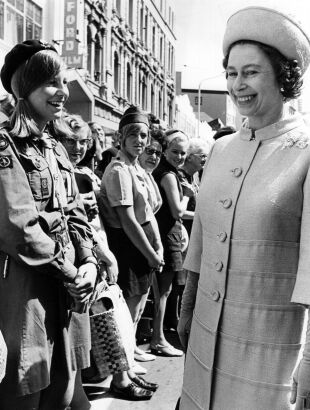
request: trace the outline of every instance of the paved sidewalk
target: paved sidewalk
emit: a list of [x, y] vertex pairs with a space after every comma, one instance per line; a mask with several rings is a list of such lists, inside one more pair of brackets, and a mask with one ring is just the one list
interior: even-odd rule
[[[84, 386], [92, 405], [91, 410], [174, 410], [178, 398], [180, 393], [182, 382], [184, 361], [184, 357], [167, 357], [157, 356], [155, 361], [140, 363], [143, 367], [147, 368], [148, 372], [145, 376], [146, 380], [159, 383], [159, 387], [152, 397], [150, 401], [131, 401], [115, 398], [109, 393], [110, 377], [103, 382], [98, 384], [86, 384]], [[166, 338], [176, 347], [180, 347], [176, 334], [169, 333]], [[139, 345], [144, 350], [148, 350], [149, 345]]]

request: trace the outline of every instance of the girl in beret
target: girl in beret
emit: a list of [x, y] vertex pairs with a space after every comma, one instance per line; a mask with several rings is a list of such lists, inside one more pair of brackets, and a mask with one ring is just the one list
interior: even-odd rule
[[0, 327], [8, 347], [8, 359], [5, 378], [0, 385], [0, 410], [59, 410], [67, 408], [75, 392], [79, 399], [72, 409], [89, 410], [90, 405], [82, 389], [80, 370], [89, 366], [90, 334], [87, 302], [93, 290], [97, 274], [97, 261], [93, 251], [93, 238], [77, 188], [73, 169], [64, 147], [54, 138], [56, 131], [70, 132], [60, 121], [64, 104], [69, 96], [65, 65], [53, 46], [36, 40], [29, 40], [15, 46], [7, 55], [1, 71], [1, 80], [7, 91], [14, 94], [17, 103], [10, 122], [1, 128], [0, 133], [0, 265], [1, 269], [0, 288]]
[[228, 21], [223, 44], [227, 86], [231, 98], [241, 115], [248, 119], [238, 132], [217, 139], [208, 158], [199, 192], [191, 237], [185, 265], [189, 272], [183, 299], [179, 332], [183, 344], [187, 346], [187, 337], [190, 329], [180, 409], [185, 410], [227, 410], [301, 410], [310, 408], [310, 326], [305, 319], [310, 301], [310, 170], [310, 135], [301, 115], [290, 115], [286, 102], [300, 96], [302, 83], [301, 77], [308, 66], [310, 57], [310, 41], [301, 26], [293, 18], [275, 10], [259, 7], [249, 7], [236, 12]]
[[[145, 180], [144, 171], [138, 163], [138, 158], [143, 152], [149, 140], [149, 123], [147, 115], [137, 107], [132, 106], [124, 112], [119, 125], [120, 141], [121, 147], [117, 155], [106, 168], [102, 179], [99, 206], [100, 213], [105, 223], [106, 231], [110, 248], [117, 260], [119, 268], [118, 283], [121, 288], [131, 314], [135, 328], [143, 312], [155, 269], [160, 269], [163, 264], [163, 250], [156, 220], [149, 202], [148, 191]], [[119, 374], [119, 377], [114, 377], [110, 387], [114, 393], [133, 400], [149, 399], [150, 395], [126, 374]], [[154, 360], [154, 355], [148, 355], [147, 360]]]

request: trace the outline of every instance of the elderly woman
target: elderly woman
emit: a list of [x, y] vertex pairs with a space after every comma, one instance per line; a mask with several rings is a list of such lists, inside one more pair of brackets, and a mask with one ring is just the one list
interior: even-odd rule
[[298, 23], [282, 13], [262, 7], [250, 7], [238, 11], [228, 20], [223, 46], [228, 92], [241, 115], [247, 117], [247, 122], [240, 131], [217, 140], [207, 162], [198, 197], [192, 233], [185, 266], [190, 271], [184, 293], [179, 332], [182, 342], [186, 344], [186, 332], [192, 319], [180, 409], [280, 410], [289, 410], [294, 402], [296, 410], [309, 408], [310, 384], [310, 345], [309, 324], [302, 359], [294, 373], [300, 351], [305, 314], [310, 301], [309, 266], [310, 189], [309, 172], [310, 157], [309, 132], [300, 116], [287, 116], [285, 102], [300, 95], [301, 77], [308, 66], [310, 57], [310, 41]]

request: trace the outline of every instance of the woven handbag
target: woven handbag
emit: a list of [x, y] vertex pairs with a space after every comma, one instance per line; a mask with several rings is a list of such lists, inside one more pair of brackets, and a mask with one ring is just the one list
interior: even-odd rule
[[106, 377], [112, 374], [128, 370], [131, 364], [131, 359], [130, 354], [132, 342], [132, 335], [124, 333], [124, 324], [120, 322], [120, 318], [126, 317], [126, 323], [128, 323], [128, 317], [130, 327], [133, 333], [133, 326], [130, 314], [127, 305], [122, 296], [122, 293], [118, 285], [112, 285], [108, 286], [99, 284], [96, 289], [95, 295], [92, 299], [90, 310], [91, 341], [93, 358], [99, 373], [100, 377]]
[[6, 366], [7, 356], [7, 347], [5, 342], [1, 330], [0, 333], [0, 384], [5, 375]]

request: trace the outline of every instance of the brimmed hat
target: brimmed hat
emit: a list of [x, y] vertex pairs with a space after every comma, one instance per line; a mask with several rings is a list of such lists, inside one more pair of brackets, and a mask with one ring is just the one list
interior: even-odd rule
[[223, 41], [223, 52], [225, 57], [230, 46], [237, 41], [244, 40], [249, 40], [256, 41], [274, 47], [288, 59], [293, 60], [297, 60], [303, 74], [308, 67], [310, 60], [310, 39], [302, 28], [301, 23], [297, 21], [295, 17], [288, 15], [276, 10], [258, 6], [244, 8], [233, 14], [228, 20]]
[[126, 125], [133, 123], [143, 123], [149, 127], [149, 119], [147, 113], [146, 113], [138, 107], [136, 106], [130, 106], [124, 113], [120, 121], [119, 126], [119, 130], [125, 126]]
[[22, 64], [35, 54], [40, 51], [45, 50], [51, 50], [57, 52], [57, 50], [50, 44], [40, 40], [27, 40], [22, 43], [15, 45], [10, 52], [6, 55], [5, 59], [4, 64], [1, 70], [1, 80], [4, 88], [8, 93], [12, 93], [11, 84], [11, 80], [13, 75], [20, 65]]

